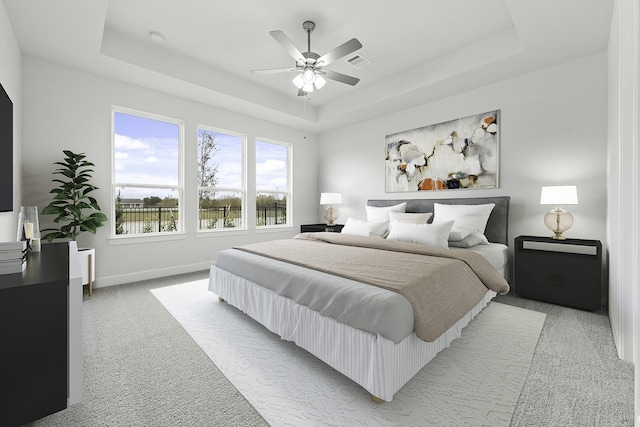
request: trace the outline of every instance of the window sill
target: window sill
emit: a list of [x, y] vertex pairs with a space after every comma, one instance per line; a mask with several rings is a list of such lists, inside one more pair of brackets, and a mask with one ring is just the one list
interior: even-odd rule
[[150, 243], [164, 241], [169, 241], [184, 240], [187, 238], [186, 233], [172, 233], [170, 234], [139, 235], [134, 236], [130, 236], [112, 237], [108, 239], [108, 243], [113, 246], [120, 245], [136, 244], [145, 243]]
[[227, 229], [209, 230], [198, 230], [195, 234], [196, 238], [212, 238], [224, 236], [237, 235], [244, 235], [248, 234], [248, 229], [232, 228]]
[[255, 231], [257, 232], [255, 233], [266, 233], [281, 232], [290, 231], [294, 229], [295, 228], [291, 225], [279, 225], [275, 226], [264, 226], [256, 227]]

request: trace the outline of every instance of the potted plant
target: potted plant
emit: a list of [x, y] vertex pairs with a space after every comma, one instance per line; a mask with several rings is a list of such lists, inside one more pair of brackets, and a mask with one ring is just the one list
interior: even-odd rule
[[[86, 160], [86, 155], [82, 153], [77, 154], [67, 150], [62, 150], [65, 156], [64, 161], [53, 163], [60, 167], [52, 173], [62, 177], [51, 180], [60, 184], [49, 192], [54, 195], [53, 199], [42, 211], [42, 215], [55, 215], [53, 222], [60, 225], [59, 228], [50, 228], [42, 230], [44, 234], [41, 238], [51, 242], [55, 239], [67, 239], [75, 241], [78, 235], [84, 232], [96, 233], [97, 228], [101, 227], [109, 219], [102, 213], [96, 199], [89, 194], [99, 188], [91, 184], [94, 164]], [[92, 284], [95, 274], [95, 249], [91, 248], [79, 249], [83, 280], [83, 284]], [[89, 259], [91, 255], [91, 277], [89, 277]], [[90, 285], [90, 295], [92, 290]]]

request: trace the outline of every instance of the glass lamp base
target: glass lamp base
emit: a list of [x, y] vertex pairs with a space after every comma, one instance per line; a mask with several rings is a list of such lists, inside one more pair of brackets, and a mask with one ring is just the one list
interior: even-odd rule
[[334, 206], [330, 206], [325, 209], [323, 217], [327, 221], [329, 226], [330, 226], [334, 225], [334, 221], [339, 217], [340, 213], [338, 209], [333, 207]]
[[546, 214], [544, 218], [544, 222], [545, 226], [551, 230], [554, 234], [551, 238], [560, 240], [564, 240], [567, 238], [563, 235], [563, 231], [564, 232], [573, 226], [574, 219], [571, 213], [559, 207], [554, 208], [556, 209], [550, 211]]

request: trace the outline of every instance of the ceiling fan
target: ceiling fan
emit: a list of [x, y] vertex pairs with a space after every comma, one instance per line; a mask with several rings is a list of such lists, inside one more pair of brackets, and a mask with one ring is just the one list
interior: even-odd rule
[[363, 46], [355, 37], [322, 56], [316, 53], [311, 51], [310, 42], [310, 35], [315, 28], [315, 23], [311, 21], [305, 21], [302, 26], [307, 34], [307, 52], [301, 53], [284, 33], [279, 30], [271, 31], [270, 35], [296, 60], [296, 68], [263, 69], [250, 71], [255, 74], [271, 74], [293, 72], [297, 73], [292, 82], [298, 89], [298, 96], [302, 96], [313, 91], [314, 87], [318, 89], [322, 88], [326, 82], [325, 77], [339, 82], [354, 86], [360, 81], [357, 78], [333, 71], [324, 69], [324, 67], [337, 60], [361, 48]]

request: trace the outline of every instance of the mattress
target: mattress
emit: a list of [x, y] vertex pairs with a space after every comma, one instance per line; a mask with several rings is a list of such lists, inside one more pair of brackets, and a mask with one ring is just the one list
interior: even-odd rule
[[[333, 318], [336, 321], [373, 334], [378, 334], [395, 343], [399, 343], [414, 331], [414, 314], [409, 302], [401, 294], [363, 283], [246, 252], [234, 249], [219, 251], [216, 261], [216, 267], [254, 283], [258, 283], [280, 295], [290, 299], [317, 312], [322, 316]], [[507, 246], [499, 244], [490, 244], [476, 247], [472, 249], [454, 249], [458, 250], [472, 250], [481, 254], [499, 271], [504, 271], [507, 261]]]

